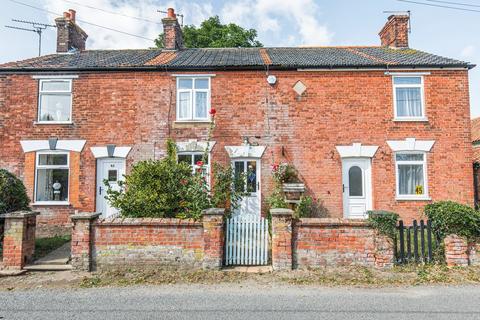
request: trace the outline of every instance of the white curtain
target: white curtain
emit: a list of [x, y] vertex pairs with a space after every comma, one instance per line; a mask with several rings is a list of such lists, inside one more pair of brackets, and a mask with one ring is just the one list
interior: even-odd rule
[[398, 172], [399, 170], [399, 194], [406, 195], [416, 195], [416, 186], [424, 186], [423, 175], [423, 165], [399, 165]]
[[397, 88], [396, 94], [397, 106], [397, 116], [412, 117], [417, 117], [422, 116], [421, 96], [421, 92], [420, 88]]
[[207, 118], [207, 93], [205, 92], [196, 92], [196, 98], [195, 102], [196, 102], [195, 114], [195, 118]]

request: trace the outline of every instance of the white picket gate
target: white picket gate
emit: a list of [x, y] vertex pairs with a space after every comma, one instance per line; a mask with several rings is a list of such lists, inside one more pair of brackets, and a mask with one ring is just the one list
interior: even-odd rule
[[243, 216], [237, 216], [227, 219], [226, 230], [226, 251], [225, 249], [226, 257], [226, 265], [266, 265], [268, 262], [269, 235], [268, 230], [268, 220], [260, 216], [247, 215]]

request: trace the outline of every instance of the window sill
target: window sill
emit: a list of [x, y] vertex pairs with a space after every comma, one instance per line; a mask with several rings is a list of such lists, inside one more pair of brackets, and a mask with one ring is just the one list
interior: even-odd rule
[[73, 125], [73, 122], [69, 121], [71, 122], [52, 121], [34, 121], [33, 124], [36, 125]]
[[70, 204], [70, 202], [66, 201], [40, 201], [42, 202], [38, 202], [32, 203], [32, 206], [69, 206]]
[[393, 121], [396, 122], [428, 122], [428, 118], [424, 117], [414, 118], [410, 118], [404, 117], [406, 118], [394, 118]]
[[412, 197], [397, 196], [395, 200], [398, 201], [430, 201], [432, 200], [431, 197], [426, 196]]
[[189, 120], [187, 121], [174, 121], [172, 127], [175, 128], [193, 128], [198, 127], [203, 128], [207, 128], [211, 125], [211, 121], [209, 120], [197, 121], [193, 120]]

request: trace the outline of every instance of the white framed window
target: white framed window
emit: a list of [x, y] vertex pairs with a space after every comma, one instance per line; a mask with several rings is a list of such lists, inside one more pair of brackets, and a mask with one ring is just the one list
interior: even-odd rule
[[36, 154], [35, 191], [35, 204], [68, 204], [69, 198], [69, 152], [43, 151]]
[[417, 200], [415, 199], [428, 200], [427, 168], [427, 152], [402, 151], [402, 152], [395, 152], [396, 180], [396, 198], [402, 200]]
[[[195, 174], [198, 170], [202, 170], [202, 175], [207, 178], [207, 184], [209, 184], [210, 174], [210, 156], [209, 154], [204, 164], [203, 157], [204, 153], [200, 152], [178, 152], [177, 157], [178, 163], [183, 162], [189, 165], [192, 169], [192, 174]], [[203, 163], [199, 166], [200, 161]]]
[[423, 76], [415, 76], [411, 75], [409, 76], [393, 76], [393, 92], [394, 104], [395, 120], [412, 121], [426, 121], [425, 109], [424, 88], [424, 80]]
[[56, 78], [52, 79], [40, 79], [39, 82], [38, 111], [38, 122], [43, 123], [71, 123], [72, 119], [71, 117], [72, 111], [72, 79], [59, 79]]
[[177, 77], [177, 101], [176, 106], [177, 121], [209, 121], [210, 117], [209, 113], [210, 107], [210, 77]]

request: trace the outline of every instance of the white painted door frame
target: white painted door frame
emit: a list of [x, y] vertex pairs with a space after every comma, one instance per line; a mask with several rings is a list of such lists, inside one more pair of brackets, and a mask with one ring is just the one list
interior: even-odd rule
[[109, 180], [114, 188], [118, 186], [116, 182], [120, 180], [124, 180], [124, 176], [126, 171], [126, 162], [124, 158], [97, 158], [96, 175], [96, 212], [101, 212], [103, 217], [108, 217], [117, 213], [118, 213], [118, 210], [110, 206], [108, 202], [104, 197], [106, 194], [106, 187], [104, 183], [105, 179]]
[[[344, 218], [357, 219], [362, 219], [367, 217], [366, 213], [368, 210], [372, 210], [372, 189], [371, 158], [365, 157], [353, 157], [351, 158], [342, 158], [342, 174], [343, 196], [343, 206]], [[359, 173], [361, 178], [361, 183], [358, 183]]]
[[259, 208], [254, 210], [259, 211], [254, 214], [260, 216], [261, 212], [261, 159], [257, 158], [231, 158], [231, 164], [235, 173], [235, 162], [244, 162], [244, 172], [247, 172], [248, 166], [248, 162], [255, 161], [256, 165], [256, 191], [249, 196], [244, 196], [240, 202], [239, 207], [235, 210], [234, 215], [238, 215], [253, 214], [250, 212], [248, 212], [251, 203], [250, 203], [253, 199], [257, 201], [257, 205], [255, 205]]

